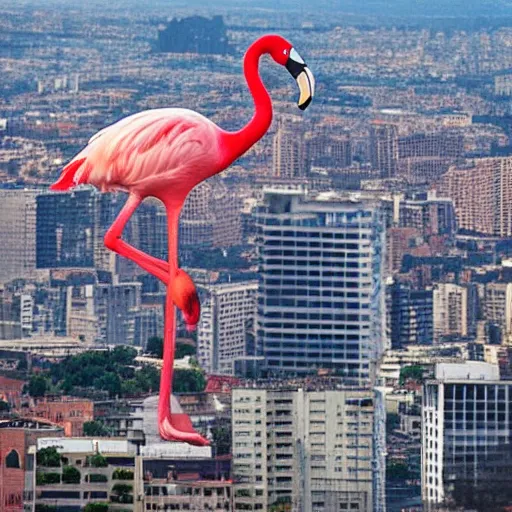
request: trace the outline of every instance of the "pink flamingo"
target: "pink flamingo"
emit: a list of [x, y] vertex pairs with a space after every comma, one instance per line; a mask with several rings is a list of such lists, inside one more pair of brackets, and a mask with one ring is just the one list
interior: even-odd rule
[[[158, 414], [159, 433], [163, 439], [181, 441], [196, 445], [208, 445], [208, 441], [195, 431], [188, 415], [171, 411], [171, 386], [173, 374], [176, 323], [175, 305], [181, 310], [188, 328], [193, 330], [199, 319], [200, 307], [195, 287], [190, 277], [178, 267], [177, 239], [179, 215], [188, 193], [200, 182], [222, 171], [243, 154], [267, 132], [272, 120], [272, 106], [270, 97], [259, 76], [259, 58], [268, 53], [276, 63], [286, 67], [298, 83], [300, 94], [298, 105], [303, 111], [309, 104], [314, 94], [314, 78], [302, 59], [289, 42], [277, 35], [267, 35], [256, 40], [249, 48], [244, 58], [244, 73], [255, 103], [255, 114], [244, 128], [235, 132], [224, 131], [208, 119], [191, 110], [175, 108], [158, 109], [141, 112], [123, 119], [99, 132], [91, 138], [88, 144], [64, 169], [58, 181], [50, 187], [54, 190], [67, 190], [79, 184], [91, 184], [103, 191], [123, 190], [129, 193], [126, 204], [105, 236], [105, 246], [123, 256], [129, 258], [167, 285], [166, 317], [164, 337], [164, 358], [161, 378]], [[164, 203], [168, 217], [168, 262], [150, 256], [123, 241], [121, 237], [124, 227], [144, 198], [149, 196], [156, 197]]]

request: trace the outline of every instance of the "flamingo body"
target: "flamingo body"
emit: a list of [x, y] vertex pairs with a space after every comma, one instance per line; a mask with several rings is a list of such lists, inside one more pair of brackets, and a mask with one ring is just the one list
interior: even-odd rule
[[90, 184], [105, 192], [120, 190], [145, 196], [153, 195], [160, 198], [162, 189], [173, 188], [176, 195], [181, 191], [186, 195], [193, 187], [211, 175], [213, 170], [218, 172], [222, 159], [222, 141], [223, 131], [209, 119], [191, 110], [178, 108], [165, 108], [146, 111], [129, 116], [102, 130], [90, 139], [88, 144], [66, 167], [59, 180], [51, 188], [55, 190], [66, 190], [79, 184]]

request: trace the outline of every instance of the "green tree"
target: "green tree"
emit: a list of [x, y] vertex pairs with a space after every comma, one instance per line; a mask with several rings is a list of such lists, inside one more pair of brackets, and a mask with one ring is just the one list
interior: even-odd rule
[[163, 339], [155, 336], [148, 339], [147, 345], [146, 348], [146, 352], [158, 358], [163, 358]]
[[60, 467], [61, 463], [61, 456], [57, 451], [55, 447], [46, 447], [48, 448], [43, 448], [37, 451], [37, 465], [45, 467]]
[[48, 380], [45, 376], [41, 375], [33, 375], [30, 379], [28, 386], [28, 391], [30, 395], [35, 398], [38, 397], [44, 397], [44, 396], [48, 390], [49, 386]]
[[112, 398], [121, 394], [122, 387], [121, 380], [118, 374], [111, 371], [105, 373], [95, 380], [95, 388], [106, 390]]
[[181, 359], [186, 356], [195, 356], [196, 352], [196, 350], [194, 346], [187, 344], [181, 343], [177, 343], [176, 347], [175, 358], [177, 359]]
[[7, 402], [3, 400], [0, 400], [0, 412], [6, 412], [10, 411], [10, 404]]
[[76, 467], [72, 466], [64, 466], [62, 476], [62, 482], [68, 484], [76, 484], [80, 483], [81, 478], [81, 474], [80, 472]]
[[85, 512], [108, 512], [109, 508], [108, 504], [106, 503], [97, 502], [95, 503], [89, 503], [85, 506], [84, 511]]
[[204, 391], [206, 384], [206, 380], [203, 373], [196, 369], [189, 370], [181, 369], [177, 369], [174, 371], [173, 382], [173, 390], [177, 393], [195, 393]]
[[223, 455], [230, 454], [231, 452], [232, 439], [231, 434], [231, 428], [228, 426], [216, 424], [212, 429], [213, 443], [216, 448], [216, 455]]
[[99, 437], [104, 436], [109, 436], [110, 432], [103, 423], [96, 421], [92, 421], [88, 422], [84, 422], [83, 429], [84, 436], [88, 436], [92, 437], [99, 436]]
[[420, 383], [423, 382], [423, 378], [424, 368], [418, 365], [410, 365], [412, 366], [407, 366], [401, 369], [399, 379], [399, 385], [404, 385], [407, 380], [413, 380]]
[[94, 455], [87, 457], [87, 463], [92, 466], [95, 467], [106, 467], [108, 466], [108, 462], [106, 458], [102, 455], [99, 453], [94, 454]]

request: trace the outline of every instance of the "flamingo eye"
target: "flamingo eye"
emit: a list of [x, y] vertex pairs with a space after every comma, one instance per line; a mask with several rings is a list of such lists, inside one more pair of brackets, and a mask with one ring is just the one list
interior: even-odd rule
[[286, 49], [284, 49], [283, 52], [284, 55], [288, 55], [288, 50]]

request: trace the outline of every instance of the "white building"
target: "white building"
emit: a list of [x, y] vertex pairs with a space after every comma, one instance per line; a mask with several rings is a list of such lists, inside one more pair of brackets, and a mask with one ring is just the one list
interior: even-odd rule
[[263, 205], [258, 208], [257, 216], [262, 283], [259, 291], [258, 314], [258, 340], [270, 372], [297, 374], [309, 373], [316, 368], [330, 369], [358, 381], [367, 381], [372, 377], [373, 363], [381, 356], [385, 342], [385, 324], [382, 270], [385, 249], [383, 217], [379, 200], [355, 194], [339, 196], [333, 193], [325, 193], [311, 198], [299, 191], [266, 190]]
[[[501, 381], [498, 366], [480, 362], [468, 362], [463, 364], [449, 363], [440, 363], [436, 365], [435, 380], [427, 381], [424, 388], [422, 419], [422, 492], [424, 502], [433, 508], [447, 500], [457, 485], [477, 485], [486, 468], [492, 470], [495, 479], [500, 477], [500, 472], [496, 470], [500, 454], [510, 458], [510, 434], [512, 430], [512, 381]], [[510, 477], [502, 474], [507, 479], [510, 485]]]
[[198, 327], [198, 346], [197, 355], [200, 366], [208, 373], [224, 374], [231, 375], [234, 371], [234, 363], [236, 359], [251, 355], [249, 345], [253, 343], [256, 318], [256, 299], [258, 287], [257, 281], [243, 281], [230, 283], [198, 285], [198, 289], [202, 296], [201, 307], [201, 317]]
[[384, 480], [384, 452], [385, 412], [381, 393], [369, 390], [331, 386], [327, 389], [308, 391], [305, 387], [280, 381], [272, 384], [273, 388], [239, 388], [233, 390], [232, 403], [234, 502], [234, 509], [269, 510], [272, 505], [290, 503], [292, 511], [309, 512], [335, 512], [344, 510], [385, 511]]

